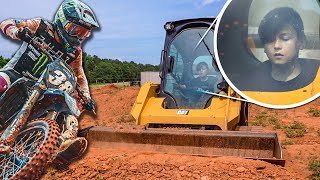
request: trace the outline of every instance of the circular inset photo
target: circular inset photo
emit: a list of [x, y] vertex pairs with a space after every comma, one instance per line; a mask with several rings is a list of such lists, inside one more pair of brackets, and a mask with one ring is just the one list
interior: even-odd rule
[[311, 101], [320, 95], [320, 40], [319, 36], [320, 26], [320, 4], [318, 0], [247, 0], [245, 1], [239, 0], [228, 1], [220, 14], [215, 32], [215, 54], [219, 68], [227, 82], [242, 96], [250, 101], [263, 106], [271, 108], [289, 108], [301, 105]]

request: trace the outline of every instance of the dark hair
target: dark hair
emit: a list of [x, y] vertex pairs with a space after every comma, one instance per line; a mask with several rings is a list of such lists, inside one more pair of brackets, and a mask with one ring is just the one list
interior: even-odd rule
[[201, 62], [197, 64], [196, 70], [199, 71], [200, 71], [201, 67], [203, 67], [203, 66], [207, 68], [208, 69], [209, 69], [208, 64], [205, 62]]
[[281, 31], [284, 27], [289, 25], [290, 26], [296, 31], [298, 39], [302, 41], [305, 37], [304, 30], [304, 26], [302, 20], [300, 16], [294, 9], [287, 7], [281, 7], [272, 10], [263, 18], [259, 26], [259, 31], [258, 29], [259, 36], [263, 44], [269, 43], [274, 41], [275, 39], [276, 34]]

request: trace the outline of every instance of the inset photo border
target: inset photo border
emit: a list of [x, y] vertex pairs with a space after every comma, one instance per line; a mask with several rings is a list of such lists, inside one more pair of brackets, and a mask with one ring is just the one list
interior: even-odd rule
[[265, 107], [281, 109], [298, 107], [320, 97], [320, 32], [320, 1], [288, 0], [229, 0], [225, 5], [219, 15], [214, 33], [215, 55], [219, 68], [223, 76], [228, 83], [237, 93], [251, 102]]

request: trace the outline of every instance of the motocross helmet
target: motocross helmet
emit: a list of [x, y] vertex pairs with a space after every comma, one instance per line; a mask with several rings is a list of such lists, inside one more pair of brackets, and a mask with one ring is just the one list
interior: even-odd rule
[[99, 25], [92, 10], [87, 5], [82, 2], [78, 0], [64, 0], [57, 12], [55, 16], [54, 23], [56, 26], [56, 30], [61, 42], [64, 46], [68, 52], [73, 52], [81, 43], [84, 39], [90, 36], [91, 30], [92, 28], [99, 27]]

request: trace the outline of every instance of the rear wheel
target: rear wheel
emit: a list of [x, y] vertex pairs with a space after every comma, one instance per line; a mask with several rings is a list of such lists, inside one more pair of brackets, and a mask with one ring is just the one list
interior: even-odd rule
[[21, 131], [16, 139], [11, 151], [10, 155], [0, 155], [0, 179], [33, 179], [38, 178], [41, 174], [43, 169], [46, 167], [47, 163], [51, 161], [57, 147], [58, 139], [60, 135], [59, 130], [58, 124], [54, 121], [44, 118], [40, 118], [26, 125], [26, 127]]

